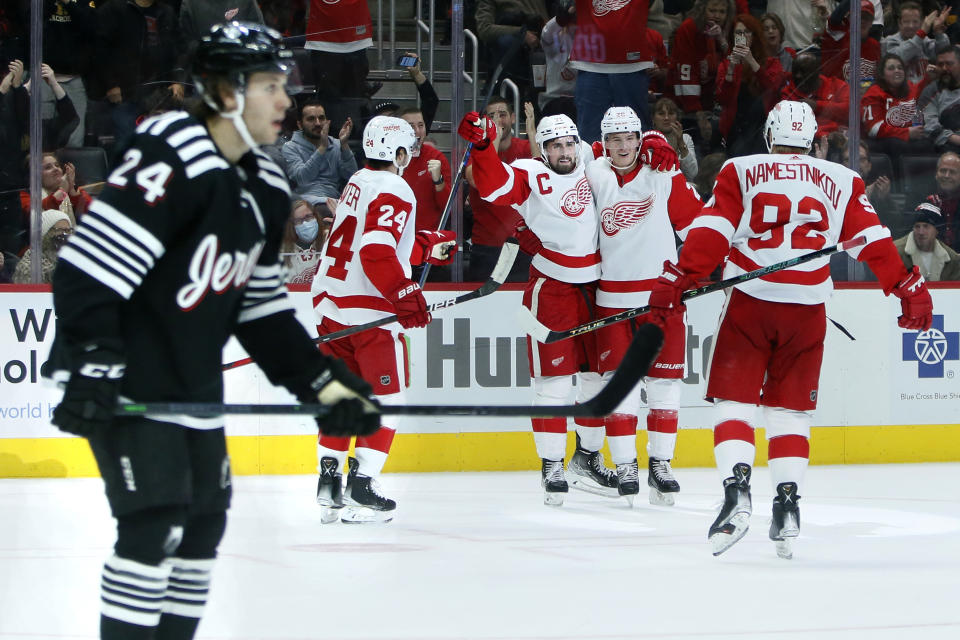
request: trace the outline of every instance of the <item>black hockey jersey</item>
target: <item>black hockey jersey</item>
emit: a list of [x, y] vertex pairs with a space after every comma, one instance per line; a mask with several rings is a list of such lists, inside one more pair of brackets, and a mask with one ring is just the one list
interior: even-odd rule
[[[285, 288], [278, 254], [283, 229], [290, 212], [289, 187], [282, 171], [261, 150], [248, 151], [235, 166], [222, 157], [204, 125], [185, 112], [174, 111], [144, 121], [136, 131], [98, 199], [93, 202], [68, 244], [62, 249], [53, 286], [58, 335], [51, 358], [55, 368], [69, 370], [69, 353], [82, 343], [121, 339], [128, 364], [121, 395], [136, 402], [163, 401], [221, 402], [223, 397], [221, 364], [222, 348], [233, 333], [274, 383], [283, 384], [299, 396], [325, 360], [296, 319]], [[176, 416], [156, 419], [196, 428], [218, 428], [223, 419]]]

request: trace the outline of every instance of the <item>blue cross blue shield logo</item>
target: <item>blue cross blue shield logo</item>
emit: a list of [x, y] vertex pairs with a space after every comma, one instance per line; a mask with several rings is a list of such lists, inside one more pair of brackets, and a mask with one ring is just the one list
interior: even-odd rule
[[948, 332], [944, 330], [944, 315], [934, 315], [931, 328], [924, 332], [910, 332], [902, 334], [902, 360], [907, 361], [916, 361], [918, 365], [918, 378], [944, 378], [945, 361], [960, 360], [960, 332]]

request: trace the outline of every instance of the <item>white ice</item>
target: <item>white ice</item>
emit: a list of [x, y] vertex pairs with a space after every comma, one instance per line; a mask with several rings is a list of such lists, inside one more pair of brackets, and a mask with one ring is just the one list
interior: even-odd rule
[[[624, 501], [571, 492], [562, 508], [543, 507], [538, 472], [384, 475], [383, 486], [399, 503], [396, 521], [383, 525], [321, 525], [313, 476], [234, 478], [234, 503], [215, 572], [211, 598], [197, 637], [208, 640], [406, 639], [495, 640], [746, 639], [960, 639], [960, 464], [811, 467], [801, 497], [802, 530], [791, 561], [778, 559], [767, 535], [771, 491], [766, 467], [755, 469], [753, 526], [745, 538], [718, 559], [712, 556], [705, 536], [721, 492], [715, 471], [704, 469], [676, 469], [683, 490], [675, 508], [648, 506], [645, 491], [632, 511]], [[113, 529], [99, 480], [0, 480], [0, 639], [96, 638], [100, 565], [112, 546]]]

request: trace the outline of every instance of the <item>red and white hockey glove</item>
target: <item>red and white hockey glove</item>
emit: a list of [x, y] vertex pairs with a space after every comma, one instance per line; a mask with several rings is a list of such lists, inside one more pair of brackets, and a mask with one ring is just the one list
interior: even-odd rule
[[525, 222], [522, 219], [517, 225], [515, 229], [515, 236], [518, 241], [521, 250], [530, 255], [534, 256], [538, 254], [542, 248], [542, 244], [538, 236], [526, 226]]
[[920, 273], [918, 267], [914, 266], [908, 276], [891, 292], [901, 300], [902, 315], [898, 319], [898, 325], [904, 329], [924, 331], [929, 329], [932, 323], [932, 315], [933, 307], [932, 300], [923, 277]]
[[472, 111], [465, 114], [459, 125], [458, 130], [460, 137], [474, 145], [474, 147], [481, 150], [486, 148], [497, 136], [496, 126], [493, 121], [481, 115], [478, 112]]
[[679, 169], [679, 160], [678, 155], [662, 133], [658, 131], [648, 131], [642, 134], [639, 156], [641, 165], [646, 165], [657, 171], [669, 171]]
[[685, 306], [682, 300], [683, 293], [696, 285], [696, 281], [683, 271], [676, 264], [665, 260], [663, 272], [656, 282], [651, 292], [649, 302], [651, 317], [654, 322], [660, 324], [667, 318], [685, 312]]
[[432, 265], [443, 265], [450, 264], [453, 260], [458, 248], [455, 231], [437, 231], [421, 230], [416, 233], [411, 259], [411, 264], [419, 264], [428, 263]]
[[392, 303], [401, 326], [406, 329], [424, 327], [431, 321], [432, 317], [427, 310], [427, 305], [419, 285], [413, 281], [405, 280], [399, 287], [387, 296], [388, 300]]

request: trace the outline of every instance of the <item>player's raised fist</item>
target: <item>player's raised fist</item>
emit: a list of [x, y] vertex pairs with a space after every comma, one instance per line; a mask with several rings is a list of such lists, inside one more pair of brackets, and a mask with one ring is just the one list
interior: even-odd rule
[[648, 131], [643, 134], [639, 153], [641, 165], [646, 165], [658, 171], [669, 171], [679, 169], [679, 159], [677, 153], [660, 131]]
[[472, 111], [464, 115], [458, 128], [458, 134], [465, 140], [471, 143], [478, 149], [485, 149], [491, 141], [495, 139], [497, 134], [495, 124], [491, 119], [481, 116], [478, 112]]

